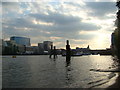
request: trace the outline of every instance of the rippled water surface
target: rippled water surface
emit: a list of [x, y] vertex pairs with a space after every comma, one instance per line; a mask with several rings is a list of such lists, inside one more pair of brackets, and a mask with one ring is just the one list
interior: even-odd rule
[[107, 70], [116, 69], [118, 64], [113, 58], [112, 56], [107, 56], [91, 55], [87, 56], [73, 57], [71, 58], [71, 62], [68, 64], [66, 64], [66, 58], [61, 56], [58, 56], [58, 58], [54, 60], [55, 59], [49, 59], [49, 56], [45, 55], [38, 55], [34, 56], [17, 56], [16, 58], [12, 58], [12, 56], [3, 56], [2, 59], [2, 84], [3, 88], [67, 88], [81, 88], [98, 87], [102, 87], [106, 88], [107, 87], [114, 83], [115, 79], [117, 78], [118, 74], [114, 72], [106, 72], [92, 71], [93, 69], [96, 70], [100, 69], [101, 70]]

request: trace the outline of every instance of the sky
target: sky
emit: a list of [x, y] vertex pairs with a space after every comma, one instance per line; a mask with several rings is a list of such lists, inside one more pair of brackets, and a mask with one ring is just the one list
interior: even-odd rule
[[0, 12], [2, 12], [2, 16], [0, 16], [1, 19], [2, 17], [2, 38], [8, 41], [11, 36], [18, 36], [29, 37], [31, 40], [31, 45], [35, 46], [38, 44], [36, 43], [41, 43], [44, 41], [52, 41], [57, 48], [65, 48], [66, 43], [66, 39], [70, 41], [71, 48], [75, 48], [77, 47], [84, 48], [88, 46], [89, 45], [91, 49], [102, 49], [109, 48], [111, 43], [111, 34], [115, 29], [115, 24], [117, 8], [115, 5], [116, 5], [115, 0], [78, 0], [73, 2], [72, 0], [38, 0], [24, 0], [24, 3], [23, 0], [4, 0], [0, 6], [2, 9]]

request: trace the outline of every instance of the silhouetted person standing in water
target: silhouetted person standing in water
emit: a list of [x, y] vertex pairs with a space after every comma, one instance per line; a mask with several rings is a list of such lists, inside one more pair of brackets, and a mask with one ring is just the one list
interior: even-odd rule
[[69, 42], [69, 40], [67, 40], [66, 43], [67, 43], [66, 48], [66, 61], [67, 63], [70, 62], [71, 56], [71, 52]]

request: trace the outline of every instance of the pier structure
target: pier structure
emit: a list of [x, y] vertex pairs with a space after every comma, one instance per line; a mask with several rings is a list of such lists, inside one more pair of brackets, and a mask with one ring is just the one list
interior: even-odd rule
[[66, 62], [70, 62], [71, 56], [71, 52], [69, 42], [69, 40], [67, 40], [66, 43], [67, 43], [66, 48]]
[[53, 55], [54, 59], [57, 58], [56, 46], [54, 46]]
[[56, 46], [55, 45], [53, 49], [53, 45], [51, 45], [50, 55], [49, 58], [52, 58], [52, 54], [54, 59], [57, 58]]

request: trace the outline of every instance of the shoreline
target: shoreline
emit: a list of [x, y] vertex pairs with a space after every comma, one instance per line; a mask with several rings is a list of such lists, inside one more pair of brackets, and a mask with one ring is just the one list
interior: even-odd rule
[[108, 87], [107, 88], [106, 90], [108, 90], [114, 88], [120, 88], [120, 73], [118, 72], [119, 75], [116, 80], [115, 83]]

